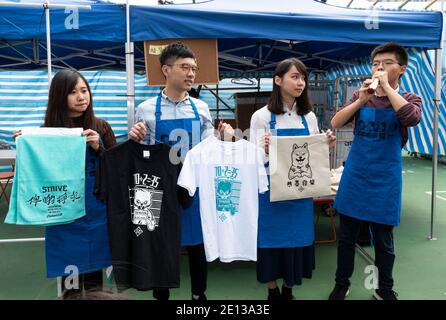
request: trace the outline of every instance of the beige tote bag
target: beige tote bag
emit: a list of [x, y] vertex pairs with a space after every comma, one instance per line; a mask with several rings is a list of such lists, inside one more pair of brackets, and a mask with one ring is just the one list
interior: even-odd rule
[[270, 202], [308, 198], [330, 195], [331, 191], [330, 186], [329, 153], [328, 139], [325, 134], [319, 134], [308, 136], [273, 136], [269, 148], [270, 182]]

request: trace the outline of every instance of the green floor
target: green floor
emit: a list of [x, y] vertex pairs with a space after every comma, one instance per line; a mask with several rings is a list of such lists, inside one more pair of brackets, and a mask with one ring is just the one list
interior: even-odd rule
[[[404, 157], [403, 188], [403, 205], [401, 226], [395, 229], [396, 261], [394, 271], [395, 287], [400, 299], [446, 299], [446, 278], [444, 274], [446, 266], [446, 165], [439, 165], [438, 182], [437, 214], [434, 232], [438, 240], [429, 242], [431, 197], [428, 193], [431, 189], [431, 162], [423, 159]], [[56, 281], [45, 277], [44, 242], [32, 243], [0, 243], [0, 299], [56, 299]], [[207, 296], [211, 299], [234, 299], [239, 300], [266, 299], [266, 288], [256, 281], [255, 262], [239, 262], [228, 264], [214, 262], [210, 264]], [[311, 280], [304, 280], [303, 285], [294, 289], [294, 294], [297, 299], [326, 299], [332, 287], [336, 263], [336, 244], [323, 244], [316, 247], [316, 269]], [[357, 254], [355, 271], [352, 281], [349, 299], [371, 299], [371, 291], [365, 288], [364, 283], [368, 275], [364, 271], [368, 263], [361, 255]], [[0, 239], [43, 237], [43, 227], [23, 227], [0, 224]], [[172, 299], [190, 299], [190, 293], [187, 262], [187, 257], [182, 257], [181, 288], [172, 290], [171, 295]], [[317, 237], [329, 237], [329, 217], [322, 217], [317, 232]], [[124, 293], [132, 299], [152, 299], [150, 292], [139, 292], [135, 290], [129, 290]], [[5, 201], [0, 202], [0, 220], [3, 221], [7, 211]], [[373, 257], [373, 248], [366, 248], [367, 252]]]

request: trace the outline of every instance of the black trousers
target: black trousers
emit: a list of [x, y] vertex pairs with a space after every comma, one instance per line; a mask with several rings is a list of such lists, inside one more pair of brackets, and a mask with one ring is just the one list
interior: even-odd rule
[[[372, 235], [372, 240], [375, 250], [375, 265], [378, 270], [378, 279], [379, 289], [384, 290], [391, 290], [393, 286], [393, 281], [392, 272], [395, 258], [393, 236], [393, 226], [370, 222], [370, 227]], [[361, 223], [363, 221], [341, 214], [340, 215], [340, 226], [341, 232], [338, 244], [337, 263], [336, 280], [336, 284], [346, 287], [350, 287], [350, 278], [353, 274], [355, 253], [355, 244], [357, 241]]]
[[[207, 281], [208, 265], [206, 259], [204, 245], [202, 244], [192, 246], [186, 246], [185, 248], [188, 254], [189, 264], [189, 268], [191, 283], [191, 291], [193, 295], [200, 295], [204, 294], [207, 288]], [[160, 300], [165, 300], [169, 299], [170, 294], [168, 288], [155, 288], [153, 291], [153, 298]]]

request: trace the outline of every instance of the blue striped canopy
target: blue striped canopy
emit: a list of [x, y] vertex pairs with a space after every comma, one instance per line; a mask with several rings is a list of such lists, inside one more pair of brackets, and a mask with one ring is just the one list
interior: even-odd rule
[[[24, 127], [37, 127], [42, 126], [46, 109], [48, 95], [47, 78], [47, 71], [0, 71], [0, 145], [3, 144], [15, 147], [12, 135], [14, 131]], [[118, 139], [127, 139], [127, 108], [126, 91], [127, 85], [125, 72], [109, 71], [83, 71], [82, 73], [87, 80], [92, 91], [95, 115], [108, 121]], [[246, 91], [251, 92], [257, 90], [255, 86], [249, 89], [249, 84], [245, 83], [235, 84], [228, 79], [220, 81], [219, 88], [233, 88], [233, 90], [220, 91], [219, 97], [231, 108], [235, 109], [235, 100], [232, 95], [236, 92]], [[155, 96], [159, 93], [160, 87], [147, 87], [145, 75], [135, 75], [135, 106], [149, 98]], [[216, 110], [218, 101], [209, 91], [202, 90], [199, 98], [208, 103], [213, 118], [234, 118], [234, 113], [223, 106], [220, 101], [218, 116]], [[270, 91], [272, 87], [272, 79], [262, 79], [261, 87], [263, 91]], [[215, 86], [208, 87], [215, 90]], [[245, 89], [237, 89], [239, 87]]]

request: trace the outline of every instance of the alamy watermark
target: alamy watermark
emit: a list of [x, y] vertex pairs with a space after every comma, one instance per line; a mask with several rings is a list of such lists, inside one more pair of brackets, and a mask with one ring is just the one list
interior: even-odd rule
[[79, 270], [77, 266], [73, 265], [67, 265], [64, 270], [65, 274], [68, 274], [65, 279], [63, 285], [66, 291], [67, 290], [79, 289]]
[[65, 22], [64, 24], [66, 29], [69, 30], [78, 30], [79, 28], [79, 9], [75, 7], [66, 7], [64, 12], [69, 15], [65, 18]]
[[379, 272], [378, 268], [374, 265], [369, 265], [364, 269], [364, 273], [369, 275], [365, 277], [364, 283], [364, 287], [368, 290], [375, 290], [379, 288]]
[[364, 25], [367, 30], [370, 30], [379, 29], [379, 10], [375, 10], [373, 9], [369, 11], [369, 15], [367, 16], [365, 20]]

